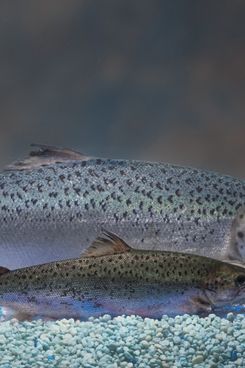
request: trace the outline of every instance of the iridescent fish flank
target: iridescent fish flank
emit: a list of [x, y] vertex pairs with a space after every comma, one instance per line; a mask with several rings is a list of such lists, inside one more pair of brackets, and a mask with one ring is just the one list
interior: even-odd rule
[[87, 251], [83, 257], [77, 259], [52, 263], [13, 271], [1, 269], [0, 284], [0, 305], [4, 307], [5, 319], [15, 317], [21, 320], [37, 318], [72, 318], [86, 319], [91, 316], [98, 316], [108, 313], [113, 316], [134, 314], [146, 317], [160, 318], [163, 314], [174, 315], [180, 315], [185, 313], [205, 315], [211, 312], [219, 314], [239, 307], [239, 312], [245, 312], [245, 268], [200, 256], [170, 252], [135, 250], [131, 248], [122, 240], [115, 235], [108, 233], [103, 238], [99, 238]]
[[241, 219], [238, 226], [233, 220], [243, 209], [245, 202], [245, 183], [241, 180], [207, 171], [149, 162], [91, 158], [75, 152], [47, 146], [38, 146], [27, 159], [14, 164], [0, 174], [0, 257], [2, 265], [11, 269], [58, 260], [78, 257], [99, 234], [103, 228], [118, 234], [137, 249], [152, 249], [188, 252], [220, 259], [234, 259], [240, 261], [245, 259], [244, 239], [237, 236], [236, 226], [241, 227], [239, 234], [243, 234], [244, 224]]

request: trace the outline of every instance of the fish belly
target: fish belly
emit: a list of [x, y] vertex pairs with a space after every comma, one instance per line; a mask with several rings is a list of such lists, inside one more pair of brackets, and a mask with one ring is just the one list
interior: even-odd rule
[[125, 221], [117, 222], [104, 218], [102, 222], [98, 218], [93, 220], [86, 218], [86, 212], [84, 215], [84, 221], [71, 223], [62, 222], [58, 219], [49, 223], [35, 225], [25, 224], [21, 224], [10, 232], [9, 229], [3, 229], [0, 233], [0, 262], [1, 266], [11, 269], [15, 269], [54, 261], [79, 257], [85, 250], [102, 232], [105, 229], [114, 233], [121, 237], [131, 246], [136, 249], [161, 250], [165, 250], [185, 252], [207, 256], [218, 259], [225, 259], [228, 252], [230, 238], [229, 223], [226, 219], [219, 223], [210, 221], [208, 222], [203, 221], [197, 229], [192, 222], [188, 222], [182, 223], [182, 230], [179, 230], [179, 225], [177, 221], [167, 224], [158, 221], [150, 223], [143, 219], [141, 223], [132, 221]]
[[167, 314], [172, 316], [186, 314], [203, 314], [204, 311], [192, 302], [193, 298], [197, 297], [201, 292], [196, 289], [177, 289], [155, 285], [142, 286], [141, 284], [129, 288], [128, 290], [126, 284], [118, 284], [113, 288], [111, 283], [109, 282], [106, 287], [90, 286], [75, 295], [68, 294], [62, 295], [57, 292], [49, 292], [42, 291], [25, 294], [20, 292], [16, 293], [11, 292], [2, 294], [0, 298], [0, 306], [4, 307], [3, 319], [16, 318], [20, 320], [41, 318], [44, 319], [53, 319], [72, 318], [85, 320], [91, 317], [98, 317], [108, 313], [112, 316], [127, 315], [138, 315], [143, 317], [156, 318], [161, 318], [162, 315]]

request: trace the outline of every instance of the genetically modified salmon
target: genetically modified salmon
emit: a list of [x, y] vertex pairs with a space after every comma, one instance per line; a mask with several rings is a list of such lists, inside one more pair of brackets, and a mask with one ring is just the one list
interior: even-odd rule
[[58, 260], [78, 257], [100, 233], [103, 227], [117, 234], [135, 248], [188, 252], [220, 259], [233, 259], [244, 262], [245, 257], [244, 230], [245, 218], [239, 218], [244, 214], [245, 196], [245, 182], [229, 176], [223, 176], [212, 172], [158, 163], [112, 159], [91, 158], [74, 151], [45, 146], [37, 146], [27, 159], [13, 164], [0, 174], [0, 258], [2, 266], [12, 269]]
[[102, 238], [98, 238], [87, 250], [83, 256], [77, 259], [57, 262], [11, 271], [1, 268], [0, 283], [0, 305], [4, 307], [3, 314], [5, 319], [15, 317], [21, 319], [46, 318], [73, 318], [86, 319], [91, 316], [97, 317], [107, 313], [113, 316], [124, 314], [129, 315], [135, 314], [145, 317], [160, 318], [163, 314], [178, 315], [186, 313], [205, 315], [212, 312], [219, 314], [230, 311], [245, 312], [245, 268], [200, 256], [163, 251], [156, 251], [134, 250], [114, 234], [106, 233]]

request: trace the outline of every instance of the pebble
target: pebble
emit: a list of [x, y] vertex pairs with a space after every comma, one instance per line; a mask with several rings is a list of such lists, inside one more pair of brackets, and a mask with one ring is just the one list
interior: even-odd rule
[[74, 342], [73, 336], [69, 333], [68, 333], [64, 335], [63, 338], [63, 343], [66, 345], [72, 345]]
[[0, 368], [17, 368], [21, 367], [56, 368], [106, 368], [180, 368], [184, 367], [217, 368], [222, 367], [226, 368], [245, 367], [245, 317], [241, 315], [234, 315], [229, 313], [226, 318], [220, 318], [212, 314], [205, 318], [186, 315], [170, 318], [164, 315], [161, 320], [157, 320], [135, 316], [128, 317], [122, 316], [113, 318], [109, 315], [105, 315], [100, 318], [91, 318], [85, 322], [72, 319], [53, 322], [47, 322], [39, 320], [31, 322], [19, 322], [15, 320], [0, 323]]
[[193, 365], [202, 363], [204, 360], [204, 359], [202, 355], [197, 355], [199, 356], [193, 357], [192, 362]]

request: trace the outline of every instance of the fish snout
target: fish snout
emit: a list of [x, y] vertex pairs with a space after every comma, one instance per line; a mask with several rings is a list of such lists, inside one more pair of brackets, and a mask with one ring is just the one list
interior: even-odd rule
[[219, 288], [215, 289], [208, 289], [210, 288], [205, 289], [205, 295], [212, 305], [217, 307], [222, 306], [226, 304], [234, 304], [238, 303], [241, 304], [245, 304], [245, 273], [241, 274], [239, 274], [235, 277], [231, 283], [227, 284], [227, 286], [223, 286]]

